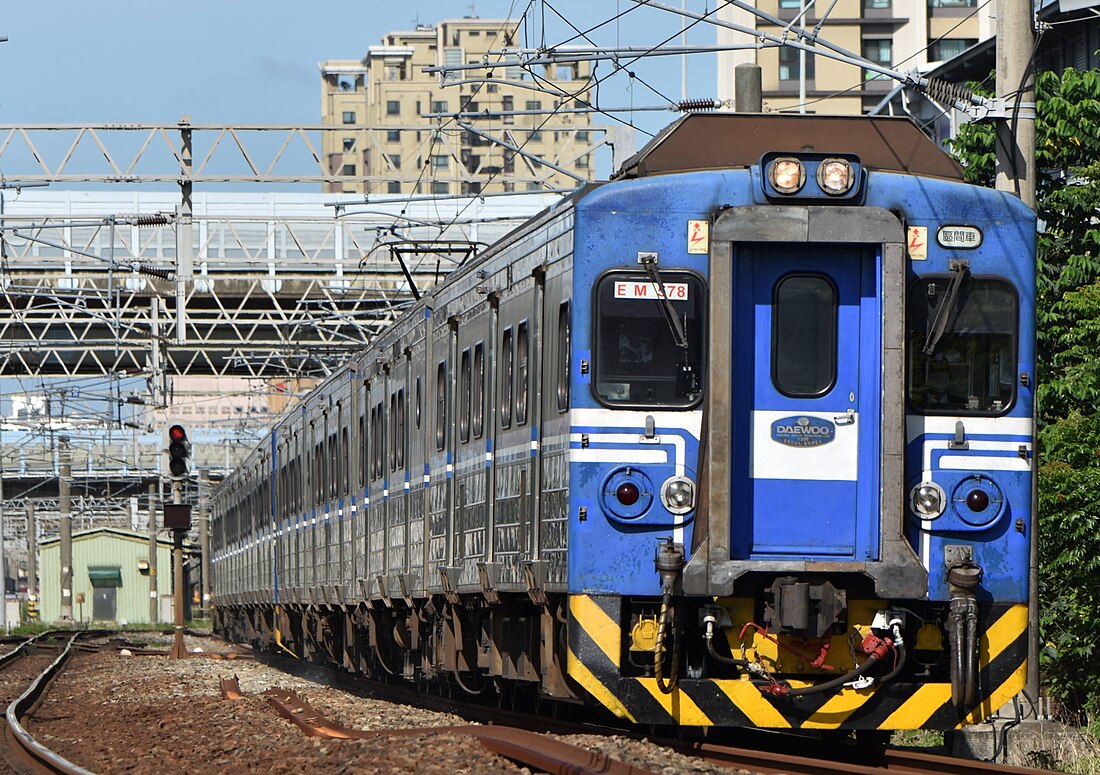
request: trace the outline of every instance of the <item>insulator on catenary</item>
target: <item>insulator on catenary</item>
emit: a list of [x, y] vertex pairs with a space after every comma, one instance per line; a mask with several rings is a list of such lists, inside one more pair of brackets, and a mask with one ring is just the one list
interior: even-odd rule
[[677, 106], [681, 112], [693, 112], [714, 110], [722, 105], [718, 100], [708, 98], [706, 99], [683, 100], [679, 102]]
[[172, 276], [171, 271], [143, 264], [138, 264], [137, 269], [138, 273], [164, 280], [171, 280]]
[[168, 225], [169, 221], [168, 217], [163, 214], [155, 214], [153, 215], [139, 215], [135, 220], [135, 225], [140, 227], [151, 226], [161, 226]]
[[923, 89], [930, 98], [938, 102], [952, 104], [956, 102], [969, 103], [974, 95], [971, 91], [962, 86], [939, 79], [931, 78]]

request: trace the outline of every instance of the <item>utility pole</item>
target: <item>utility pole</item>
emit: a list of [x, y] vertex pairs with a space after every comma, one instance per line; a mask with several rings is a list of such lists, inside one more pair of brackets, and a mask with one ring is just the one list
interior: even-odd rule
[[996, 189], [1013, 193], [1032, 209], [1036, 206], [1034, 67], [1032, 61], [1034, 49], [1034, 33], [1032, 4], [1025, 0], [998, 0], [996, 26], [996, 73], [997, 97], [1004, 100], [1007, 115], [996, 122]]
[[72, 574], [72, 531], [71, 508], [71, 452], [68, 436], [61, 436], [59, 440], [59, 464], [60, 557], [61, 572], [60, 579], [61, 594], [60, 617], [61, 621], [71, 621], [73, 617]]
[[38, 599], [37, 593], [38, 589], [37, 574], [37, 530], [35, 508], [34, 504], [28, 499], [25, 507], [26, 511], [27, 553], [28, 601], [36, 606]]
[[149, 566], [149, 618], [151, 624], [156, 624], [159, 620], [159, 595], [157, 573], [158, 539], [157, 518], [158, 483], [150, 483], [148, 489], [148, 529], [149, 535], [148, 548], [149, 556], [148, 560]]
[[735, 68], [735, 112], [740, 113], [762, 113], [762, 75], [761, 67], [754, 63], [740, 63]]
[[[1033, 4], [1026, 0], [996, 0], [996, 73], [997, 97], [1004, 101], [1005, 115], [996, 121], [996, 188], [1015, 195], [1031, 208], [1036, 208], [1035, 129], [1035, 105], [1033, 56], [1034, 52]], [[1032, 455], [1032, 521], [1030, 538], [1029, 587], [1029, 635], [1026, 689], [1032, 703], [1038, 702], [1040, 686], [1039, 673], [1039, 625], [1038, 522], [1037, 461]], [[1037, 418], [1037, 399], [1033, 411], [1033, 420]], [[1033, 706], [1036, 717], [1039, 711]]]

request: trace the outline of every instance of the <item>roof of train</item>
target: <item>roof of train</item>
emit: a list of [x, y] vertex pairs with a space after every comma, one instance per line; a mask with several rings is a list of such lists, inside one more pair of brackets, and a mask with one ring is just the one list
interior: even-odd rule
[[963, 180], [963, 170], [908, 118], [855, 116], [807, 116], [788, 114], [689, 114], [672, 123], [623, 164], [614, 179], [633, 178], [666, 173], [756, 165], [767, 152], [793, 152], [854, 153], [867, 169], [893, 171], [958, 180]]

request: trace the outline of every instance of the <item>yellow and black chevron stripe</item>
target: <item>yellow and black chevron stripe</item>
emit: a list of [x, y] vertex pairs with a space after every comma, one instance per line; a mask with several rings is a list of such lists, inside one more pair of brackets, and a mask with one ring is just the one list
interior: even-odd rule
[[680, 679], [677, 690], [667, 695], [660, 692], [653, 678], [623, 677], [619, 662], [627, 641], [622, 624], [620, 596], [571, 595], [569, 599], [569, 634], [568, 673], [592, 698], [620, 717], [636, 723], [693, 726], [751, 726], [767, 728], [830, 729], [950, 729], [983, 720], [1023, 689], [1026, 675], [1027, 639], [1027, 607], [1023, 604], [990, 605], [983, 613], [979, 654], [979, 705], [963, 717], [952, 707], [950, 683], [893, 683], [862, 690], [846, 688], [837, 693], [795, 698], [767, 697], [748, 681], [733, 679]]

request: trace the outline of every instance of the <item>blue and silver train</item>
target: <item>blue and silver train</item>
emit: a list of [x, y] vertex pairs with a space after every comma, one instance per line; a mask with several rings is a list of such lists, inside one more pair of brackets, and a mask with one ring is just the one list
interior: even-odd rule
[[398, 676], [458, 693], [486, 691], [599, 706], [628, 721], [648, 725], [838, 729], [952, 728], [987, 717], [1025, 685], [1029, 548], [1033, 532], [1035, 214], [1011, 195], [966, 184], [959, 168], [906, 119], [706, 114], [684, 116], [627, 162], [612, 181], [583, 187], [471, 260], [286, 415], [213, 497], [213, 565], [218, 631], [231, 638], [373, 675]]

